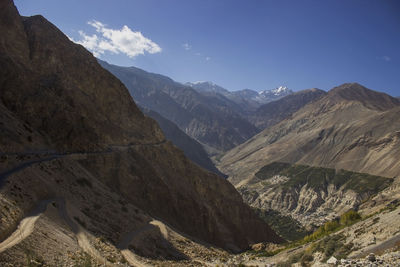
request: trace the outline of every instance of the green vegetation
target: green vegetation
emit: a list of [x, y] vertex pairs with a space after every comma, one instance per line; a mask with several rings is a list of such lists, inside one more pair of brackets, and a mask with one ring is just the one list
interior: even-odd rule
[[361, 220], [361, 216], [355, 211], [353, 210], [349, 210], [349, 211], [341, 215], [340, 219], [327, 222], [316, 230], [315, 232], [311, 234], [306, 236], [302, 241], [304, 243], [308, 243], [312, 241], [314, 241], [330, 234], [344, 228], [344, 227], [349, 226]]
[[291, 256], [289, 258], [287, 261], [280, 263], [277, 266], [283, 267], [290, 266], [295, 263], [300, 262], [302, 266], [309, 266], [309, 263], [313, 261], [313, 256], [312, 256], [315, 252], [319, 252], [323, 253], [324, 257], [323, 261], [325, 261], [332, 256], [334, 256], [338, 259], [346, 258], [350, 253], [353, 246], [353, 243], [345, 244], [343, 242], [345, 238], [342, 234], [338, 234], [336, 235], [330, 235], [315, 243], [304, 251]]
[[262, 180], [268, 179], [275, 175], [277, 175], [281, 173], [283, 171], [291, 167], [291, 164], [287, 163], [278, 162], [274, 162], [272, 163], [267, 165], [261, 168], [255, 175], [258, 178]]
[[298, 188], [305, 185], [317, 191], [326, 189], [329, 184], [333, 184], [337, 188], [344, 186], [344, 189], [354, 190], [356, 192], [360, 194], [375, 194], [390, 185], [393, 179], [373, 175], [342, 170], [337, 171], [334, 169], [318, 167], [313, 167], [305, 165], [292, 165], [288, 163], [274, 162], [261, 168], [255, 175], [258, 178], [262, 180], [267, 180], [271, 178], [275, 175], [280, 175], [288, 177], [288, 181], [282, 184], [282, 187], [286, 189], [293, 188]]
[[[297, 254], [288, 259], [289, 260], [277, 266], [289, 266], [293, 263], [301, 261], [303, 267], [307, 262], [311, 261], [312, 254], [316, 251], [324, 252], [324, 256], [328, 257], [334, 254], [339, 258], [348, 254], [352, 246], [336, 245], [339, 240], [344, 239], [339, 235], [330, 235], [336, 232], [361, 220], [362, 220], [360, 214], [353, 210], [350, 210], [343, 214], [338, 219], [327, 222], [318, 228], [315, 232], [295, 241], [287, 243], [284, 247], [273, 251], [250, 251], [258, 257], [269, 257], [277, 254], [282, 251], [316, 241], [318, 241], [310, 249], [303, 253]], [[278, 216], [277, 219], [273, 215], [269, 219], [267, 214], [263, 219], [273, 221], [271, 222], [282, 220], [284, 223], [287, 218], [282, 219], [279, 217], [286, 217], [284, 216]], [[256, 209], [256, 211], [262, 218], [263, 214], [262, 211]], [[271, 223], [271, 228], [275, 229]], [[268, 214], [265, 210], [264, 213]], [[280, 235], [279, 231], [277, 231]]]
[[278, 211], [272, 210], [264, 210], [255, 208], [254, 210], [257, 215], [263, 220], [276, 232], [285, 239], [289, 241], [299, 240], [305, 237], [309, 232], [304, 229], [299, 222], [292, 218], [293, 217], [281, 215]]
[[346, 258], [349, 253], [350, 253], [353, 246], [353, 244], [351, 243], [346, 245], [343, 243], [344, 239], [345, 239], [343, 235], [339, 234], [337, 235], [327, 236], [327, 237], [316, 243], [311, 246], [307, 251], [309, 253], [314, 253], [318, 251], [322, 252], [324, 255], [324, 260], [328, 260], [331, 256], [335, 256], [338, 259]]

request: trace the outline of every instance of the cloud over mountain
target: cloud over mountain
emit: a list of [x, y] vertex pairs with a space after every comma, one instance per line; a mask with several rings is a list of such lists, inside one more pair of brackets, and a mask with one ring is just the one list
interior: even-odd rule
[[72, 41], [82, 45], [93, 53], [97, 57], [103, 54], [107, 51], [116, 54], [123, 53], [132, 59], [138, 55], [142, 55], [146, 52], [152, 54], [161, 52], [161, 47], [150, 39], [145, 37], [140, 31], [132, 31], [126, 24], [120, 29], [112, 29], [108, 27], [100, 21], [93, 20], [88, 22], [88, 24], [95, 28], [98, 34], [89, 35], [82, 31], [79, 31], [81, 39]]

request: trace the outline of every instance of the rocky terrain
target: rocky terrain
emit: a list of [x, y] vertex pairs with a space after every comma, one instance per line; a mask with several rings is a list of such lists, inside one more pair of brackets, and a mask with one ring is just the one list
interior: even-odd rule
[[184, 132], [205, 146], [208, 153], [214, 155], [232, 148], [242, 143], [258, 132], [258, 129], [239, 114], [237, 105], [224, 97], [218, 97], [203, 95], [199, 93], [190, 87], [178, 83], [167, 77], [157, 74], [149, 73], [134, 67], [121, 67], [109, 64], [103, 61], [99, 61], [101, 65], [112, 73], [122, 81], [129, 90], [132, 96], [139, 105], [154, 111], [160, 114], [167, 119], [173, 122]]
[[357, 209], [360, 205], [386, 188], [390, 186], [393, 180], [388, 178], [347, 171], [301, 165], [294, 165], [276, 162], [265, 166], [261, 170], [255, 174], [255, 178], [244, 187], [238, 188], [244, 199], [252, 206], [264, 210], [274, 210], [284, 215], [292, 217], [301, 223], [304, 227], [319, 226], [325, 222], [333, 219], [350, 209]]
[[262, 241], [281, 242], [280, 238], [245, 204], [237, 191], [226, 180], [199, 167], [186, 158], [183, 152], [168, 142], [155, 121], [147, 117], [138, 109], [125, 86], [116, 78], [101, 67], [95, 58], [81, 46], [73, 43], [58, 29], [41, 16], [21, 17], [11, 1], [0, 1], [0, 64], [0, 111], [0, 213], [0, 261], [2, 266], [40, 264], [50, 266], [91, 265], [98, 266], [104, 264], [108, 266], [129, 264], [134, 266], [161, 265], [168, 261], [167, 265], [202, 264], [207, 255], [226, 255], [220, 248], [237, 252], [248, 248], [250, 244]]

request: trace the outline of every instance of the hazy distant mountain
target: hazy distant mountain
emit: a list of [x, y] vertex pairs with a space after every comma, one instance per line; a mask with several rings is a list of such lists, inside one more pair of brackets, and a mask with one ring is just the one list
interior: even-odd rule
[[142, 108], [143, 113], [148, 116], [156, 120], [163, 132], [167, 140], [169, 140], [175, 145], [179, 148], [182, 149], [186, 156], [195, 163], [207, 170], [215, 173], [223, 177], [227, 177], [217, 169], [211, 160], [201, 144], [189, 136], [181, 130], [172, 122], [162, 116], [158, 113], [154, 111], [148, 109]]
[[290, 94], [278, 100], [273, 101], [263, 105], [258, 108], [253, 114], [248, 117], [253, 124], [260, 129], [264, 129], [273, 125], [274, 125], [287, 118], [304, 106], [309, 103], [317, 100], [325, 95], [326, 93], [325, 91], [317, 89], [311, 89], [307, 90], [304, 90]]
[[219, 93], [226, 96], [230, 95], [230, 92], [226, 89], [212, 82], [206, 81], [198, 81], [194, 82], [188, 82], [184, 84], [191, 87], [194, 89], [199, 92], [212, 92]]
[[103, 61], [99, 61], [101, 65], [115, 75], [126, 85], [136, 102], [143, 107], [156, 111], [164, 117], [173, 122], [182, 130], [187, 134], [209, 148], [209, 153], [213, 150], [218, 151], [225, 151], [234, 147], [242, 143], [258, 132], [258, 129], [240, 115], [238, 112], [239, 107], [233, 102], [219, 94], [218, 97], [202, 94], [190, 87], [180, 84], [165, 76], [157, 74], [150, 73], [134, 67], [121, 67], [109, 64]]
[[250, 89], [246, 89], [235, 91], [230, 91], [212, 82], [204, 81], [200, 81], [196, 82], [189, 82], [185, 84], [193, 88], [199, 92], [204, 94], [212, 92], [215, 93], [220, 94], [239, 105], [241, 109], [241, 112], [243, 115], [247, 115], [255, 111], [260, 106], [269, 102], [277, 100], [283, 97], [293, 93], [293, 91], [283, 86], [273, 89], [269, 90], [265, 90], [258, 92]]

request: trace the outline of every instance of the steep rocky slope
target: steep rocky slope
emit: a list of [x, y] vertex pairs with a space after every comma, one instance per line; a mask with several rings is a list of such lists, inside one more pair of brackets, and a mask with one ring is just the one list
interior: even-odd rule
[[260, 169], [255, 175], [254, 179], [240, 190], [243, 197], [250, 205], [263, 210], [274, 210], [284, 215], [292, 217], [302, 223], [305, 227], [318, 226], [329, 220], [336, 218], [338, 214], [341, 214], [351, 209], [356, 209], [364, 202], [391, 185], [393, 179], [371, 175], [341, 170], [301, 165], [293, 165], [286, 163], [273, 162]]
[[253, 123], [257, 128], [262, 129], [272, 126], [291, 116], [294, 113], [306, 105], [311, 102], [316, 101], [325, 95], [326, 93], [325, 91], [313, 88], [315, 89], [304, 90], [291, 94], [280, 99], [263, 105], [259, 107], [256, 111], [248, 116], [249, 121]]
[[169, 140], [175, 145], [179, 148], [182, 149], [186, 157], [205, 169], [224, 177], [226, 176], [219, 171], [211, 160], [201, 144], [186, 134], [181, 130], [173, 123], [162, 116], [158, 113], [154, 111], [146, 109], [143, 109], [144, 114], [156, 120], [163, 132], [167, 140]]
[[174, 123], [187, 134], [201, 143], [212, 148], [208, 152], [213, 150], [221, 151], [225, 151], [232, 148], [237, 145], [242, 143], [258, 132], [257, 128], [250, 123], [236, 112], [228, 103], [225, 99], [202, 95], [191, 88], [176, 82], [167, 77], [157, 74], [149, 73], [134, 67], [121, 67], [109, 64], [103, 61], [99, 61], [101, 65], [112, 73], [124, 83], [137, 103], [144, 107], [155, 111]]
[[[239, 194], [225, 179], [205, 171], [189, 161], [182, 152], [165, 139], [156, 122], [142, 114], [121, 82], [100, 66], [95, 58], [81, 46], [73, 43], [53, 25], [41, 16], [20, 17], [12, 1], [0, 1], [0, 59], [0, 97], [1, 121], [0, 162], [1, 236], [2, 240], [12, 233], [23, 217], [34, 223], [28, 215], [30, 210], [39, 216], [38, 228], [27, 228], [27, 239], [17, 240], [18, 245], [6, 248], [2, 262], [14, 262], [18, 264], [30, 255], [40, 255], [47, 264], [54, 265], [57, 258], [70, 265], [69, 259], [86, 255], [100, 264], [104, 258], [95, 246], [97, 238], [115, 255], [131, 262], [134, 258], [131, 251], [141, 251], [143, 256], [190, 260], [190, 256], [168, 237], [161, 226], [156, 226], [150, 244], [156, 245], [157, 249], [139, 247], [131, 240], [121, 242], [128, 233], [143, 232], [142, 227], [150, 230], [154, 217], [192, 239], [213, 244], [232, 251], [244, 250], [249, 244], [262, 240], [281, 241], [243, 202]], [[105, 259], [109, 264], [117, 259]], [[42, 251], [52, 250], [48, 255]]]
[[245, 143], [228, 152], [222, 157], [220, 165], [221, 170], [229, 175], [234, 185], [242, 185], [253, 178], [255, 173], [262, 167], [275, 161], [294, 163], [355, 171], [388, 177], [394, 177], [400, 175], [398, 160], [400, 156], [400, 101], [385, 94], [376, 92], [356, 84], [345, 84], [331, 90], [319, 100], [307, 105], [295, 113], [289, 118], [272, 127], [268, 128]]

